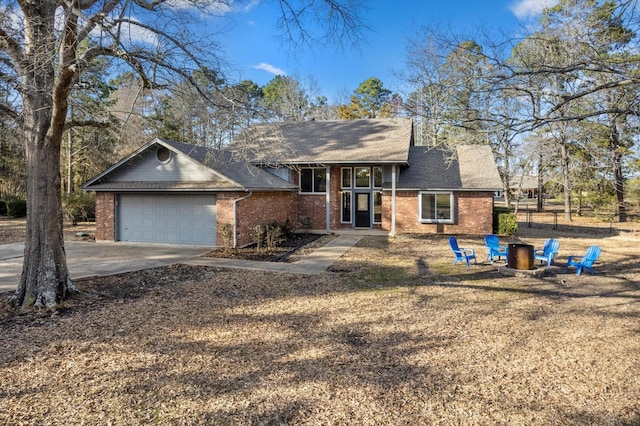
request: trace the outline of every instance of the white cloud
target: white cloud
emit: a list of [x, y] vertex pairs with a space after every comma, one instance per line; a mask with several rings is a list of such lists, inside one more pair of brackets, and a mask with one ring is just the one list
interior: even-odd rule
[[514, 14], [517, 18], [522, 19], [528, 19], [533, 18], [539, 15], [543, 10], [543, 9], [555, 6], [559, 0], [518, 0], [510, 5], [509, 8]]
[[261, 0], [240, 0], [242, 1], [234, 0], [168, 0], [167, 3], [170, 7], [180, 10], [199, 10], [218, 15], [223, 15], [234, 12], [248, 12], [258, 6]]
[[[158, 35], [152, 31], [135, 24], [140, 20], [129, 18], [131, 22], [124, 22], [120, 24], [120, 29], [119, 34], [122, 42], [126, 44], [134, 44], [141, 43], [153, 46], [157, 46], [159, 43]], [[98, 26], [92, 31], [91, 35], [96, 38], [109, 37], [104, 35], [101, 28]], [[115, 30], [111, 30], [113, 34]]]
[[270, 73], [274, 75], [286, 75], [285, 71], [279, 68], [269, 64], [263, 62], [256, 65], [252, 65], [250, 68], [263, 70]]

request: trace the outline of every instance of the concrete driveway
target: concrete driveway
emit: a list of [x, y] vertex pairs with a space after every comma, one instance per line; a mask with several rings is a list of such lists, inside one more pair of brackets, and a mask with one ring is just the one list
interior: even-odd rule
[[[212, 249], [201, 246], [163, 245], [134, 243], [112, 242], [66, 241], [65, 246], [67, 257], [67, 262], [72, 280], [95, 276], [104, 276], [185, 262], [197, 258]], [[15, 290], [19, 282], [22, 271], [24, 248], [24, 243], [0, 244], [0, 292]]]

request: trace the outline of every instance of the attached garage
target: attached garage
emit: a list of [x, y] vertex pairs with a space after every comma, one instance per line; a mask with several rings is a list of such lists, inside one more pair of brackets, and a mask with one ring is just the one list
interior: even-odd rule
[[[233, 241], [234, 246], [251, 243], [251, 228], [257, 224], [275, 220], [295, 219], [295, 203], [289, 195], [297, 193], [297, 185], [244, 161], [237, 161], [230, 152], [214, 150], [199, 146], [155, 139], [137, 150], [84, 184], [81, 189], [96, 192], [96, 240], [191, 245], [213, 247]], [[238, 215], [238, 203], [250, 204], [243, 206], [243, 216]], [[287, 206], [278, 205], [284, 199]]]
[[154, 243], [197, 245], [215, 246], [217, 232], [216, 195], [207, 194], [120, 194], [117, 201], [116, 230], [116, 239], [120, 241]]

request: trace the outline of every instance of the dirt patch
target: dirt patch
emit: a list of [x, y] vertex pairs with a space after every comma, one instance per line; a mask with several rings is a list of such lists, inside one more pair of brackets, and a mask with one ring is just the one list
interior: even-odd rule
[[[640, 423], [640, 366], [637, 355], [640, 349], [640, 262], [637, 257], [640, 238], [623, 232], [595, 236], [536, 232], [521, 232], [519, 238], [540, 248], [545, 238], [558, 237], [561, 247], [557, 262], [542, 279], [501, 276], [486, 258], [482, 237], [458, 236], [460, 246], [476, 248], [479, 265], [455, 265], [445, 236], [365, 237], [332, 266], [334, 272], [313, 276], [189, 266], [173, 266], [76, 282], [82, 292], [55, 314], [44, 311], [15, 313], [3, 306], [0, 319], [0, 423], [7, 424], [300, 424], [506, 424], [627, 425]], [[581, 253], [595, 242], [604, 250], [594, 276], [564, 273], [566, 256]]]
[[326, 236], [315, 234], [295, 234], [274, 248], [258, 248], [254, 245], [249, 247], [241, 248], [218, 248], [206, 254], [205, 257], [239, 259], [259, 261], [284, 262], [288, 261], [298, 252], [304, 248], [314, 248], [318, 246], [318, 243], [323, 244], [326, 242]]

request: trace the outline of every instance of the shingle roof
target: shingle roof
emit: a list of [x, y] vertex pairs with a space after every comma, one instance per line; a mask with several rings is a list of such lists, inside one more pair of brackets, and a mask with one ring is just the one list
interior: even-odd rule
[[374, 119], [339, 121], [316, 121], [268, 124], [253, 126], [245, 135], [234, 142], [232, 148], [255, 163], [270, 164], [298, 164], [395, 163], [408, 163], [408, 149], [412, 141], [412, 120], [407, 118], [395, 118], [393, 119]]
[[[501, 182], [490, 147], [482, 145], [458, 146], [454, 151], [440, 148], [430, 148], [422, 146], [413, 147], [409, 148], [409, 160], [410, 166], [401, 170], [396, 188], [401, 189], [428, 190], [501, 190]], [[390, 183], [384, 187], [390, 189]]]
[[[291, 191], [296, 190], [297, 186], [268, 172], [243, 161], [236, 160], [230, 152], [215, 150], [177, 142], [155, 139], [92, 179], [83, 184], [82, 189], [100, 191], [150, 191], [159, 190], [176, 191], [180, 190], [205, 191], [256, 191], [260, 190], [277, 191]], [[191, 180], [179, 181], [113, 181], [109, 177], [120, 168], [125, 167], [130, 160], [148, 150], [155, 148], [158, 144], [185, 155], [211, 169], [212, 179], [205, 181], [195, 181]]]
[[232, 152], [224, 150], [215, 150], [183, 143], [162, 140], [164, 143], [188, 155], [195, 160], [203, 164], [212, 169], [248, 190], [296, 190], [297, 186], [258, 167], [256, 167], [245, 161], [235, 159]]

